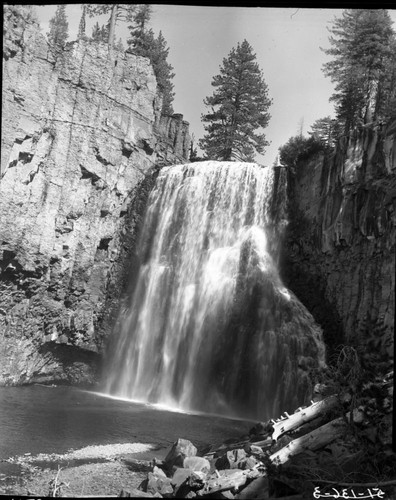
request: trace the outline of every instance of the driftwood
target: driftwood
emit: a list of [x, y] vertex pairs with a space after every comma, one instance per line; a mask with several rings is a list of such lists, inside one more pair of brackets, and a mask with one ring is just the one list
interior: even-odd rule
[[253, 441], [249, 442], [249, 444], [266, 448], [266, 447], [270, 447], [273, 443], [273, 438], [270, 437], [266, 439], [261, 441], [256, 441], [258, 442]]
[[247, 479], [247, 475], [243, 471], [235, 470], [235, 473], [231, 476], [221, 476], [210, 480], [206, 482], [204, 489], [197, 492], [197, 496], [204, 497], [207, 495], [233, 489], [237, 490], [246, 483]]
[[247, 438], [246, 440], [233, 443], [226, 444], [222, 444], [222, 445], [212, 452], [206, 453], [206, 455], [213, 454], [214, 454], [220, 451], [230, 451], [234, 449], [243, 448], [248, 444], [250, 444], [250, 442]]
[[250, 483], [239, 493], [235, 497], [235, 499], [242, 500], [254, 499], [257, 500], [268, 500], [269, 496], [269, 492], [268, 479], [266, 476], [262, 476], [255, 479]]
[[312, 404], [308, 407], [299, 409], [297, 412], [291, 415], [286, 414], [286, 416], [277, 421], [272, 421], [273, 428], [272, 439], [276, 440], [283, 434], [297, 428], [322, 414], [326, 411], [336, 406], [338, 401], [336, 396], [331, 396], [323, 400]]
[[[258, 470], [260, 467], [264, 467], [262, 463], [258, 463], [253, 468], [244, 470], [236, 469], [231, 469], [223, 470], [221, 475], [216, 469], [215, 472], [217, 477], [209, 479], [206, 483], [203, 489], [196, 492], [197, 496], [202, 497], [229, 490], [234, 490], [238, 491], [241, 487], [245, 485], [248, 479], [253, 479], [253, 482], [262, 477], [263, 473]], [[254, 497], [250, 496], [240, 498], [262, 498], [260, 497]]]
[[344, 434], [347, 427], [344, 417], [340, 417], [330, 422], [329, 422], [309, 433], [289, 442], [286, 446], [270, 456], [271, 461], [277, 464], [282, 464], [289, 460], [290, 457], [306, 450], [316, 450], [326, 445]]

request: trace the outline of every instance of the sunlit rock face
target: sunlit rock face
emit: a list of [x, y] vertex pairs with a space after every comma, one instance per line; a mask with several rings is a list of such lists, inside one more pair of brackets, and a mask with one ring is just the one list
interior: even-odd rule
[[161, 172], [151, 193], [139, 245], [140, 268], [134, 279], [134, 289], [128, 305], [120, 316], [109, 355], [106, 374], [107, 390], [113, 395], [190, 410], [256, 418], [266, 418], [294, 408], [305, 401], [309, 394], [308, 370], [323, 363], [324, 353], [320, 330], [309, 313], [291, 292], [284, 287], [278, 273], [275, 255], [269, 250], [278, 248], [273, 240], [279, 232], [274, 231], [271, 210], [274, 170], [247, 163], [211, 161], [165, 168]]
[[[157, 92], [157, 83], [148, 59], [109, 49], [107, 44], [84, 41], [68, 43], [62, 53], [55, 54], [41, 33], [27, 6], [4, 6], [3, 105], [2, 105], [2, 147], [1, 148], [0, 216], [0, 384], [59, 381], [75, 383], [93, 381], [102, 341], [112, 325], [112, 311], [116, 310], [126, 271], [130, 265], [129, 255], [134, 244], [136, 231], [158, 163], [185, 161], [188, 149], [188, 127], [181, 117], [160, 118], [161, 99]], [[168, 133], [162, 145], [160, 124]], [[128, 267], [124, 269], [125, 258], [127, 255]]]

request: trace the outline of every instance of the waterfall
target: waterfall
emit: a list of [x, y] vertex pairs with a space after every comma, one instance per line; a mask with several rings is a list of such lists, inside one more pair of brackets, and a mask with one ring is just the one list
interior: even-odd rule
[[275, 227], [271, 211], [271, 204], [274, 173], [272, 168], [264, 168], [252, 163], [209, 161], [163, 168], [150, 195], [138, 246], [139, 268], [135, 277], [134, 289], [128, 305], [120, 315], [113, 345], [108, 357], [106, 391], [113, 395], [134, 400], [161, 404], [181, 409], [263, 419], [276, 416], [303, 403], [309, 392], [309, 370], [323, 363], [324, 354], [320, 330], [307, 310], [282, 283], [276, 265], [278, 246], [276, 240], [280, 227]]

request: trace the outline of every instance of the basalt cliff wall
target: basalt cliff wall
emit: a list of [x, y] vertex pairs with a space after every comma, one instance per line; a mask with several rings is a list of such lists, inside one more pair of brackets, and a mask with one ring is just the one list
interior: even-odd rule
[[68, 44], [62, 54], [55, 53], [40, 32], [28, 9], [7, 5], [4, 17], [2, 135], [0, 199], [0, 384], [16, 384], [38, 382], [89, 382], [94, 380], [104, 342], [117, 312], [121, 291], [125, 288], [134, 256], [134, 244], [148, 193], [160, 166], [187, 161], [190, 142], [187, 123], [181, 115], [160, 116], [161, 100], [152, 68], [147, 59], [109, 49], [106, 44], [83, 41]]
[[319, 154], [299, 163], [294, 171], [289, 171], [288, 188], [290, 222], [287, 230], [283, 263], [286, 285], [293, 290], [312, 313], [323, 328], [330, 355], [339, 344], [351, 344], [384, 363], [393, 356], [393, 341], [395, 294], [396, 153], [396, 120], [384, 125], [373, 123], [340, 140], [335, 153], [330, 157]]

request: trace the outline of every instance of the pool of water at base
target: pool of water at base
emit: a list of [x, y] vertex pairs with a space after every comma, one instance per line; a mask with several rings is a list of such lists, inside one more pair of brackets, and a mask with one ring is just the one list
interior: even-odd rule
[[0, 387], [0, 460], [29, 453], [33, 455], [41, 453], [61, 453], [91, 445], [140, 442], [169, 447], [180, 437], [188, 439], [199, 448], [246, 434], [255, 423], [224, 418], [219, 416], [186, 414], [154, 408], [144, 404], [107, 398], [90, 391], [84, 391], [77, 388], [62, 386], [38, 386], [8, 387]]

